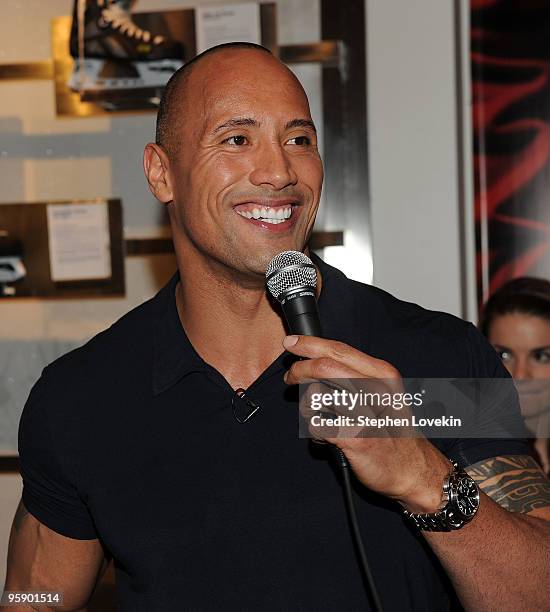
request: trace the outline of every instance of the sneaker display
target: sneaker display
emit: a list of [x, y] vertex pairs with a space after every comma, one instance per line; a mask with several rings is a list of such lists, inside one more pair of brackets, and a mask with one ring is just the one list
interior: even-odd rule
[[130, 0], [75, 0], [70, 41], [70, 52], [75, 61], [74, 69], [69, 81], [69, 87], [75, 91], [94, 91], [164, 86], [172, 74], [183, 65], [184, 47], [180, 42], [142, 29], [132, 20]]

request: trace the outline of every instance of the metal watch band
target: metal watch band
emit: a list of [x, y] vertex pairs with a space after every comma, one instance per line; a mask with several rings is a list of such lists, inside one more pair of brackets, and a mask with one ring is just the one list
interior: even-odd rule
[[[473, 480], [456, 462], [452, 462], [452, 470], [444, 480], [443, 487], [443, 507], [435, 513], [413, 513], [404, 509], [403, 513], [418, 529], [428, 531], [450, 531], [459, 529], [472, 520], [479, 505], [479, 489]], [[458, 490], [458, 483], [466, 480], [471, 490], [470, 497], [467, 501], [468, 514], [462, 513], [458, 497], [463, 492]]]

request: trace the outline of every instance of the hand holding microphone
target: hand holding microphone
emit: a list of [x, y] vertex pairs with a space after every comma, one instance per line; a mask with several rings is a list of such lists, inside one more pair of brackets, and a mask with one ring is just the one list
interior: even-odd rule
[[[401, 375], [395, 367], [386, 361], [372, 357], [344, 343], [323, 338], [316, 300], [317, 273], [312, 261], [301, 252], [289, 251], [278, 254], [269, 264], [266, 274], [268, 289], [280, 303], [292, 335], [285, 337], [284, 349], [304, 359], [294, 362], [284, 378], [289, 385], [309, 382], [313, 380], [367, 378], [389, 381], [392, 386], [401, 384]], [[440, 505], [441, 483], [448, 472], [449, 462], [440, 451], [426, 439], [421, 437], [344, 437], [332, 438], [326, 437], [326, 441], [336, 445], [344, 452], [359, 480], [372, 490], [401, 502], [408, 508], [417, 512], [431, 512]]]

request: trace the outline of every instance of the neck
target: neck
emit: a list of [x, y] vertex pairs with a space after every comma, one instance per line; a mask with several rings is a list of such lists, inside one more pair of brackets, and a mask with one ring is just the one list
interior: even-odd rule
[[192, 266], [179, 265], [180, 279], [176, 289], [176, 301], [181, 322], [190, 341], [200, 356], [222, 374], [233, 388], [246, 388], [283, 352], [282, 341], [285, 336], [284, 324], [280, 315], [274, 309], [267, 296], [263, 280], [233, 278], [229, 275], [220, 275], [218, 271], [202, 268], [200, 274]]

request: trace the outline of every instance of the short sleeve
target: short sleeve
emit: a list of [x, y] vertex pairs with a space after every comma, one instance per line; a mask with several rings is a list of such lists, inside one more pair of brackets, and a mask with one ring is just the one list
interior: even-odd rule
[[[465, 467], [496, 456], [513, 455], [530, 455], [530, 450], [525, 438], [471, 438], [440, 441], [439, 447], [448, 457]], [[470, 378], [511, 378], [494, 349], [484, 336], [470, 323], [466, 324], [467, 368], [468, 372], [465, 377]], [[519, 432], [524, 430], [517, 394], [515, 392], [501, 409], [506, 412], [503, 418], [509, 423], [516, 423], [510, 429]]]
[[94, 539], [98, 536], [88, 509], [78, 494], [74, 479], [63, 466], [64, 447], [54, 437], [52, 429], [52, 415], [55, 411], [57, 398], [54, 390], [49, 384], [46, 369], [31, 391], [22, 413], [18, 433], [18, 442], [21, 474], [23, 482], [22, 501], [28, 511], [44, 525], [62, 535], [76, 539]]

